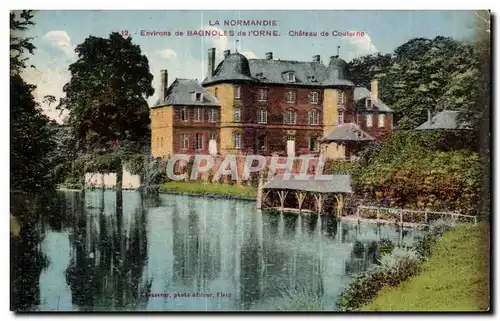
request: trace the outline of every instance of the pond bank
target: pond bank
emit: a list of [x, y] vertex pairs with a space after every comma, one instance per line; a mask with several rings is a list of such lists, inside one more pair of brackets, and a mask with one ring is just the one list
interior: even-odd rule
[[247, 200], [255, 201], [257, 196], [257, 188], [253, 187], [224, 184], [215, 184], [200, 182], [183, 182], [171, 181], [161, 185], [160, 192], [168, 194], [180, 195], [201, 196], [211, 198]]
[[489, 297], [490, 293], [489, 282], [489, 256], [490, 228], [485, 222], [477, 225], [460, 225], [455, 229], [444, 234], [433, 247], [431, 257], [424, 263], [422, 273], [395, 287], [383, 289], [371, 303], [363, 307], [360, 311], [487, 311], [489, 307]]

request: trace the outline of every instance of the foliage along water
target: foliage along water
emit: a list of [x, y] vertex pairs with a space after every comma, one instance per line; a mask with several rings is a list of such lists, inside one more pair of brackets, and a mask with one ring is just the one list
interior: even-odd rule
[[[418, 232], [409, 230], [401, 231], [396, 228], [339, 221], [330, 217], [302, 216], [262, 212], [256, 209], [254, 202], [168, 195], [162, 195], [154, 200], [142, 198], [139, 192], [123, 191], [123, 206], [118, 206], [115, 191], [86, 191], [84, 198], [80, 192], [59, 192], [49, 202], [45, 199], [32, 201], [28, 209], [14, 204], [13, 213], [22, 219], [20, 237], [11, 237], [11, 309], [18, 311], [28, 310], [49, 311], [117, 311], [121, 310], [164, 311], [187, 310], [210, 311], [275, 310], [286, 305], [289, 298], [283, 293], [307, 293], [305, 300], [317, 298], [324, 302], [324, 310], [334, 310], [337, 297], [356, 271], [361, 271], [375, 261], [369, 242], [385, 237], [397, 242], [411, 243]], [[209, 293], [216, 297], [202, 297]]]

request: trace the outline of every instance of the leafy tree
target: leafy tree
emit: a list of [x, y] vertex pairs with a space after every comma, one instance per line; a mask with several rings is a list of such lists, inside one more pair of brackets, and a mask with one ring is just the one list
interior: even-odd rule
[[19, 13], [10, 12], [10, 26], [11, 30], [10, 43], [10, 114], [11, 148], [11, 188], [26, 191], [34, 191], [44, 189], [51, 186], [53, 165], [47, 155], [52, 149], [54, 145], [50, 133], [48, 117], [43, 114], [39, 105], [35, 100], [33, 94], [36, 86], [28, 84], [23, 80], [20, 74], [25, 67], [27, 58], [25, 52], [32, 54], [35, 48], [28, 38], [20, 36], [28, 27], [34, 24], [32, 21], [33, 15], [30, 10]]
[[78, 60], [69, 67], [72, 76], [70, 82], [64, 86], [65, 98], [61, 99], [60, 108], [66, 108], [69, 112], [68, 123], [75, 129], [76, 137], [81, 144], [81, 148], [87, 152], [128, 144], [128, 147], [137, 149], [148, 140], [149, 132], [149, 110], [146, 99], [153, 94], [154, 90], [151, 85], [153, 77], [149, 70], [148, 58], [142, 54], [139, 46], [133, 44], [131, 38], [123, 38], [119, 33], [111, 33], [108, 39], [90, 36], [81, 44], [77, 46], [75, 50], [78, 55]]
[[[432, 40], [418, 38], [409, 41], [395, 50], [394, 64], [389, 68], [387, 72], [380, 75], [382, 96], [393, 109], [400, 129], [413, 129], [427, 120], [428, 109], [433, 113], [446, 109], [469, 108], [470, 94], [465, 89], [457, 90], [457, 86], [462, 86], [461, 81], [474, 79], [472, 47], [469, 43], [459, 42], [452, 39], [439, 36]], [[457, 102], [462, 104], [457, 107]]]
[[26, 50], [30, 54], [32, 54], [36, 48], [31, 42], [32, 38], [24, 37], [23, 34], [30, 26], [34, 25], [33, 19], [33, 14], [31, 10], [24, 10], [20, 12], [10, 12], [10, 68], [11, 74], [19, 74], [26, 66], [25, 62], [29, 59], [24, 55]]
[[480, 148], [481, 174], [482, 180], [481, 203], [481, 215], [485, 217], [490, 217], [491, 205], [490, 201], [491, 197], [491, 131], [490, 126], [491, 104], [491, 49], [491, 12], [484, 10], [476, 12], [476, 18], [477, 22], [476, 29], [476, 40], [474, 45], [474, 49], [476, 60], [476, 67], [478, 71], [477, 83], [475, 88], [477, 92], [475, 96], [477, 103], [462, 116], [471, 122], [478, 134], [479, 139], [478, 144]]
[[375, 78], [378, 74], [386, 71], [392, 64], [392, 54], [387, 54], [383, 55], [379, 53], [375, 54], [372, 54], [353, 59], [353, 60], [348, 63], [351, 79], [357, 86], [364, 87], [370, 89], [371, 80]]
[[111, 33], [108, 38], [90, 36], [75, 48], [79, 60], [70, 65], [71, 79], [63, 88], [67, 96], [61, 99], [59, 108], [66, 108], [69, 112], [68, 123], [74, 130], [77, 142], [82, 153], [91, 158], [106, 155], [115, 159], [111, 162], [114, 166], [108, 170], [117, 172], [117, 187], [121, 189], [122, 178], [121, 174], [122, 162], [125, 157], [131, 153], [140, 152], [142, 147], [149, 142], [149, 110], [146, 99], [153, 94], [152, 81], [153, 77], [149, 70], [148, 58], [142, 54], [139, 46], [133, 44], [131, 38], [124, 38], [118, 33]]
[[379, 54], [363, 56], [350, 62], [350, 68], [351, 76], [357, 85], [369, 88], [370, 80], [376, 77], [380, 80], [379, 97], [393, 108], [399, 129], [413, 129], [427, 120], [428, 110], [434, 113], [447, 109], [459, 110], [470, 116], [469, 111], [474, 110], [479, 94], [476, 88], [478, 78], [480, 74], [477, 64], [477, 53], [471, 43], [457, 41], [451, 38], [439, 36], [433, 39], [419, 38], [412, 39], [395, 49], [393, 54], [383, 55]]

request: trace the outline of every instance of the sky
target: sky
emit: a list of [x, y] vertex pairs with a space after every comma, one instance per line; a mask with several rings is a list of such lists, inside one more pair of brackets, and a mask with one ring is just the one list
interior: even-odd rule
[[[458, 40], [473, 40], [475, 15], [473, 11], [261, 11], [121, 11], [85, 10], [77, 11], [48, 10], [36, 12], [34, 19], [35, 25], [26, 32], [37, 48], [29, 63], [36, 68], [28, 68], [23, 75], [26, 81], [37, 86], [35, 97], [49, 117], [61, 121], [64, 116], [51, 105], [43, 104], [44, 95], [54, 95], [58, 100], [63, 94], [62, 86], [70, 80], [69, 65], [76, 60], [75, 47], [89, 36], [107, 37], [112, 32], [127, 32], [134, 43], [140, 45], [142, 52], [149, 58], [150, 72], [154, 75], [153, 85], [155, 89], [159, 88], [161, 69], [168, 69], [169, 84], [177, 78], [203, 79], [206, 75], [207, 53], [209, 48], [216, 47], [216, 65], [221, 61], [224, 50], [239, 51], [249, 58], [265, 58], [265, 53], [273, 52], [274, 59], [310, 61], [314, 55], [320, 55], [323, 62], [327, 65], [329, 57], [337, 53], [337, 47], [340, 46], [340, 56], [347, 61], [360, 56], [377, 52], [388, 53], [414, 37], [434, 38], [439, 35], [452, 37]], [[276, 26], [224, 26], [224, 20], [258, 20], [275, 21]], [[188, 36], [187, 31], [220, 31], [234, 30], [236, 36], [214, 36], [210, 37]], [[256, 30], [276, 31], [280, 36], [238, 36], [238, 32], [248, 32]], [[317, 32], [319, 36], [309, 37], [290, 36], [291, 31]], [[168, 31], [172, 36], [145, 36], [144, 31]], [[350, 36], [331, 36], [334, 31], [338, 34], [348, 30], [355, 33]], [[147, 100], [150, 104], [154, 101], [159, 90]], [[328, 32], [329, 36], [320, 36], [321, 31]], [[176, 35], [176, 31], [182, 31], [184, 35]]]

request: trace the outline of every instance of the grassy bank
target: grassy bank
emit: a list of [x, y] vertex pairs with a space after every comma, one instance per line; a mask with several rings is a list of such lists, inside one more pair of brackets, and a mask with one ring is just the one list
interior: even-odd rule
[[173, 181], [162, 184], [162, 187], [165, 192], [170, 192], [183, 193], [207, 195], [235, 196], [252, 197], [256, 197], [257, 193], [257, 188], [253, 187], [240, 186], [236, 185], [220, 184], [215, 184], [200, 182], [184, 182]]
[[489, 243], [490, 233], [489, 226], [483, 223], [476, 226], [464, 225], [446, 233], [438, 241], [432, 251], [432, 255], [424, 264], [422, 273], [395, 287], [383, 289], [374, 301], [361, 309], [363, 311], [487, 311], [489, 306]]

